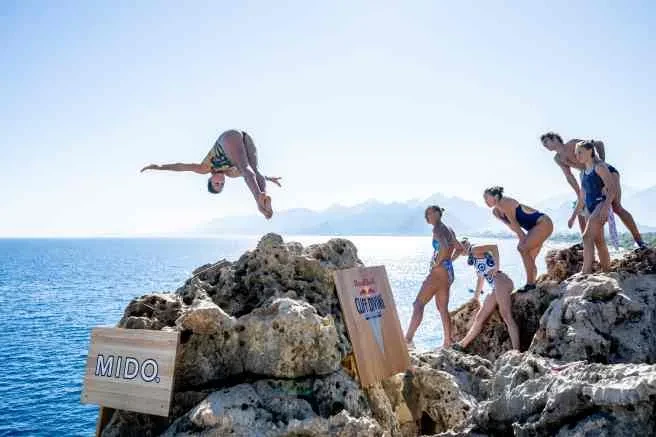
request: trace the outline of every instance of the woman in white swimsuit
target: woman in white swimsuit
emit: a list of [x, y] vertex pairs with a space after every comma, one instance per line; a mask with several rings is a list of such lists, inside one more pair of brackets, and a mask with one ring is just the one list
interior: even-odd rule
[[477, 284], [474, 298], [478, 299], [485, 282], [492, 290], [476, 314], [472, 325], [464, 338], [451, 346], [457, 350], [465, 350], [481, 331], [484, 324], [497, 307], [502, 318], [507, 326], [513, 348], [519, 350], [519, 331], [516, 323], [513, 318], [511, 308], [511, 293], [514, 287], [512, 280], [504, 273], [499, 270], [499, 254], [497, 245], [472, 245], [466, 238], [460, 242], [460, 247], [455, 254], [454, 259], [463, 254], [467, 254], [467, 263], [473, 267], [477, 276]]

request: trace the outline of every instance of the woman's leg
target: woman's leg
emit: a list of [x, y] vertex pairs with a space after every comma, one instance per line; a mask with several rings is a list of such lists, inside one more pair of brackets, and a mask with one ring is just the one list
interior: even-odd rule
[[603, 226], [602, 228], [602, 232], [596, 235], [594, 241], [597, 251], [599, 257], [600, 267], [603, 272], [608, 272], [610, 269], [610, 258], [608, 249], [603, 232]]
[[495, 289], [494, 293], [496, 297], [496, 301], [498, 305], [499, 312], [507, 327], [511, 340], [512, 345], [514, 349], [519, 350], [520, 348], [519, 329], [512, 315], [512, 306], [511, 293], [514, 287], [512, 280], [508, 276], [501, 272], [498, 272], [495, 278]]
[[[595, 257], [595, 247], [597, 242], [604, 238], [603, 228], [604, 222], [601, 221], [599, 215], [601, 208], [603, 208], [603, 203], [599, 203], [587, 221], [587, 225], [583, 235], [584, 257], [582, 271], [585, 275], [593, 272], [593, 265]], [[606, 256], [608, 256], [607, 247], [606, 249]]]
[[451, 327], [451, 319], [448, 310], [448, 306], [450, 290], [450, 284], [448, 280], [444, 281], [440, 281], [440, 285], [436, 294], [436, 305], [442, 321], [444, 337], [443, 343], [443, 347], [449, 347], [453, 342]]
[[260, 190], [263, 194], [263, 207], [261, 211], [266, 214], [271, 215], [273, 214], [271, 198], [266, 192], [266, 180], [263, 175], [259, 171], [258, 166], [257, 149], [250, 135], [242, 135], [242, 138], [246, 152], [247, 160], [255, 175], [256, 182]]
[[600, 267], [603, 272], [608, 272], [610, 269], [610, 257], [608, 249], [606, 242], [603, 228], [604, 228], [603, 222], [601, 226], [600, 232], [594, 235], [594, 243], [599, 257]]
[[254, 143], [248, 134], [244, 136], [244, 145], [245, 145], [248, 162], [250, 166], [255, 174], [257, 183], [259, 187], [262, 192], [266, 192], [266, 181], [263, 175], [259, 172], [258, 165], [257, 149]]
[[417, 329], [422, 322], [425, 305], [431, 300], [437, 290], [437, 284], [439, 280], [438, 275], [437, 268], [434, 268], [424, 281], [416, 298], [413, 304], [413, 312], [405, 338], [407, 343], [411, 343]]
[[636, 243], [640, 246], [644, 244], [640, 233], [631, 213], [626, 210], [621, 204], [621, 193], [620, 178], [619, 173], [610, 173], [614, 178], [616, 185], [617, 194], [612, 203], [613, 212], [617, 214], [630, 232]]
[[529, 253], [531, 258], [532, 258], [534, 263], [538, 256], [543, 246], [544, 245], [539, 245], [531, 250]]
[[537, 267], [535, 261], [541, 247], [553, 231], [553, 224], [548, 216], [544, 216], [527, 234], [525, 241], [517, 246], [522, 258], [526, 272], [527, 284], [532, 285], [535, 283], [537, 275]]
[[481, 331], [486, 321], [494, 311], [497, 305], [496, 297], [494, 291], [485, 298], [484, 302], [475, 315], [474, 320], [469, 330], [463, 339], [458, 342], [465, 349], [476, 337]]
[[584, 232], [586, 224], [586, 218], [583, 216], [579, 214], [578, 217], [578, 221], [580, 229], [581, 235]]

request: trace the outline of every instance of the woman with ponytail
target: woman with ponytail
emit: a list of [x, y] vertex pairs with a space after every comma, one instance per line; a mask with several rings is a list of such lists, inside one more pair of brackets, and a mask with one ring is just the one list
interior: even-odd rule
[[[607, 164], [596, 156], [593, 141], [583, 141], [576, 144], [575, 154], [578, 161], [585, 167], [581, 174], [581, 195], [572, 217], [586, 209], [589, 216], [583, 234], [584, 257], [582, 271], [584, 273], [592, 273], [595, 256], [595, 248], [598, 254], [601, 270], [606, 272], [610, 267], [610, 258], [604, 235], [604, 225], [613, 211], [613, 203], [619, 205], [619, 172], [611, 165]], [[640, 235], [636, 230], [638, 243], [642, 248], [644, 244]], [[571, 229], [574, 218], [570, 218], [568, 225]]]
[[521, 204], [516, 200], [503, 195], [503, 187], [496, 186], [485, 189], [484, 198], [487, 205], [492, 208], [494, 216], [505, 223], [519, 238], [517, 249], [521, 256], [525, 269], [527, 283], [517, 291], [522, 292], [534, 289], [537, 275], [536, 259], [544, 243], [553, 232], [553, 224], [549, 216], [528, 206]]
[[434, 297], [437, 308], [442, 320], [444, 337], [443, 348], [452, 345], [451, 324], [448, 309], [450, 287], [454, 280], [454, 273], [451, 259], [458, 243], [454, 231], [442, 222], [443, 209], [436, 205], [431, 205], [425, 211], [425, 218], [428, 224], [432, 225], [432, 239], [433, 255], [431, 260], [429, 274], [424, 281], [413, 305], [413, 314], [406, 335], [406, 341], [409, 347], [414, 348], [413, 337], [423, 318], [425, 305]]

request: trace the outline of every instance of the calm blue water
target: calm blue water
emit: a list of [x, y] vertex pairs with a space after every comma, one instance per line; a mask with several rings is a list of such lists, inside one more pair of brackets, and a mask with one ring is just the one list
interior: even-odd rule
[[[97, 407], [80, 404], [81, 386], [91, 328], [98, 325], [114, 325], [120, 318], [127, 303], [136, 296], [155, 291], [171, 291], [179, 287], [197, 266], [223, 258], [233, 260], [256, 244], [257, 238], [217, 238], [199, 239], [76, 239], [0, 240], [0, 324], [3, 328], [3, 345], [0, 349], [0, 436], [28, 435], [39, 436], [87, 436], [94, 435]], [[404, 331], [412, 311], [412, 303], [426, 273], [431, 252], [430, 238], [404, 237], [352, 237], [366, 265], [386, 265]], [[441, 344], [441, 325], [435, 306], [430, 303], [415, 339], [418, 349], [433, 348]], [[450, 309], [472, 298], [467, 289], [475, 284], [472, 270], [461, 258], [455, 263], [456, 279], [452, 289]], [[523, 284], [525, 279], [514, 240], [499, 240], [502, 268], [511, 275], [517, 286]], [[326, 241], [330, 237], [293, 237], [289, 239], [306, 244]], [[544, 271], [544, 261], [539, 262], [540, 273]]]

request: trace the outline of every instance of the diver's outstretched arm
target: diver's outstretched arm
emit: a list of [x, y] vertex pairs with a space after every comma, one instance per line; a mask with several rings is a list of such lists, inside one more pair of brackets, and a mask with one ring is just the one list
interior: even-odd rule
[[566, 178], [566, 179], [577, 195], [578, 197], [580, 193], [580, 188], [578, 182], [576, 178], [573, 174], [570, 167], [562, 162], [558, 156], [559, 155], [555, 155], [554, 160], [559, 167], [560, 167]]
[[161, 165], [155, 164], [151, 164], [141, 169], [141, 173], [147, 170], [158, 170], [181, 171], [190, 171], [201, 174], [205, 174], [210, 173], [211, 170], [210, 166], [203, 164], [195, 164], [176, 163], [172, 164], [165, 164]]

